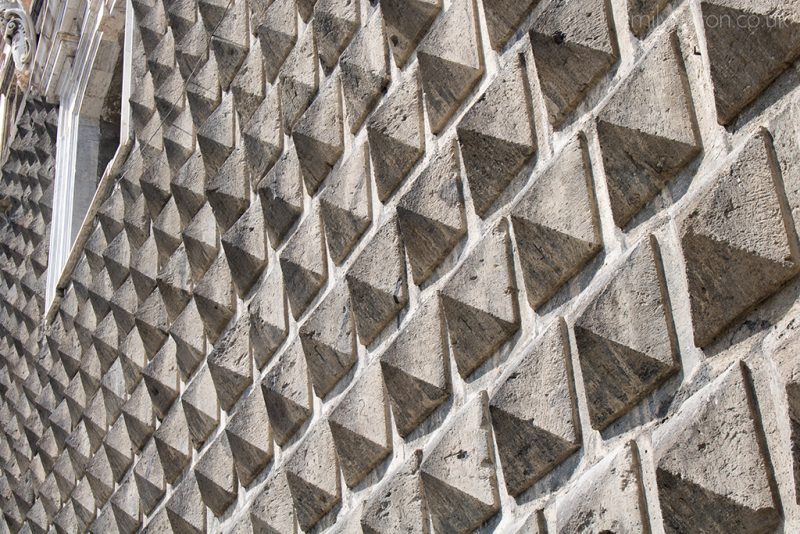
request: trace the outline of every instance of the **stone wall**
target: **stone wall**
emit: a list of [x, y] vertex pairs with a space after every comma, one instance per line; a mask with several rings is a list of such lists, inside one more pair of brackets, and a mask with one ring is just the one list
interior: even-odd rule
[[123, 532], [463, 532], [791, 532], [800, 528], [800, 250], [800, 68], [800, 2], [772, 0], [134, 0], [132, 146], [37, 351], [20, 351], [6, 327], [0, 383], [3, 389], [0, 495], [7, 530]]

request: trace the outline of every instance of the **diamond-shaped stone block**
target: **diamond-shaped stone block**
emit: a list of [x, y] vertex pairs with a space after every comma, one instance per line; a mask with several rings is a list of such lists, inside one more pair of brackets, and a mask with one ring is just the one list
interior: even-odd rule
[[318, 60], [316, 45], [313, 28], [309, 28], [303, 35], [283, 65], [280, 76], [281, 95], [280, 99], [284, 131], [291, 132], [296, 123], [314, 99], [318, 91], [319, 85]]
[[276, 163], [259, 184], [257, 189], [261, 202], [266, 230], [272, 247], [278, 248], [302, 215], [304, 207], [304, 194], [301, 170], [296, 150], [291, 147]]
[[314, 9], [314, 17], [312, 23], [317, 43], [319, 58], [324, 68], [330, 73], [336, 65], [340, 55], [360, 26], [360, 5], [350, 0], [318, 0]]
[[514, 34], [534, 6], [538, 4], [540, 0], [484, 0], [484, 8], [490, 43], [495, 50], [501, 50]]
[[253, 380], [252, 376], [253, 372], [249, 346], [249, 317], [245, 314], [236, 323], [233, 328], [227, 331], [215, 346], [213, 351], [208, 357], [208, 368], [214, 383], [221, 407], [226, 411], [230, 410], [246, 388], [252, 384]]
[[254, 202], [222, 237], [221, 241], [226, 256], [237, 293], [241, 298], [245, 297], [261, 274], [267, 263], [266, 238], [262, 207], [259, 202]]
[[239, 481], [245, 486], [249, 485], [271, 460], [273, 456], [272, 436], [266, 404], [261, 388], [257, 387], [242, 402], [238, 410], [231, 418], [225, 429]]
[[311, 415], [312, 411], [311, 386], [308, 380], [308, 373], [304, 355], [300, 342], [296, 341], [283, 352], [273, 366], [268, 372], [261, 384], [271, 427], [277, 444], [283, 446]]
[[328, 278], [327, 261], [324, 242], [324, 237], [319, 214], [312, 212], [301, 224], [285, 247], [280, 259], [284, 279], [284, 283], [293, 316], [297, 319], [303, 314], [325, 284]]
[[381, 9], [385, 23], [387, 35], [391, 43], [395, 62], [399, 67], [403, 67], [408, 59], [427, 32], [442, 8], [442, 0], [382, 0]]

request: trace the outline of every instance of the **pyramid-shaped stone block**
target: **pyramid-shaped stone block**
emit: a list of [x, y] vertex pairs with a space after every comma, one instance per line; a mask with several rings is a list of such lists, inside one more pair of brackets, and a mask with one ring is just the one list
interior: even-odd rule
[[261, 103], [255, 110], [243, 129], [242, 140], [246, 153], [247, 161], [250, 167], [253, 185], [255, 189], [264, 175], [274, 166], [281, 154], [284, 141], [280, 115], [279, 90], [273, 87], [266, 95]]
[[288, 330], [288, 313], [282, 275], [280, 269], [274, 268], [266, 277], [256, 291], [248, 307], [248, 313], [250, 317], [250, 344], [257, 368], [262, 369], [270, 359], [286, 338]]
[[261, 388], [256, 386], [242, 402], [238, 410], [230, 419], [225, 429], [239, 481], [245, 486], [249, 485], [271, 460], [273, 456], [273, 449], [269, 418], [265, 401]]
[[500, 505], [493, 456], [491, 428], [488, 411], [488, 399], [485, 392], [481, 392], [478, 396], [468, 403], [456, 417], [439, 440], [426, 455], [421, 468], [421, 475], [427, 503], [435, 531], [470, 531], [475, 529], [500, 509]]
[[303, 35], [289, 56], [281, 69], [280, 80], [281, 93], [280, 98], [284, 132], [292, 132], [294, 126], [314, 99], [318, 91], [319, 85], [318, 60], [313, 28], [309, 28]]
[[484, 216], [507, 187], [536, 152], [536, 136], [534, 130], [526, 71], [519, 56], [513, 56], [486, 91], [460, 122], [457, 129], [464, 163], [475, 210], [480, 216]]
[[304, 207], [304, 194], [301, 170], [297, 154], [294, 148], [290, 148], [277, 162], [274, 166], [260, 182], [257, 189], [261, 202], [266, 230], [272, 247], [278, 248], [302, 215]]
[[154, 441], [150, 441], [143, 451], [133, 471], [134, 479], [138, 490], [142, 511], [147, 514], [150, 514], [155, 506], [161, 499], [165, 492], [165, 483], [164, 474], [158, 452]]
[[575, 335], [591, 423], [594, 428], [602, 430], [629, 410], [678, 370], [678, 355], [670, 304], [663, 272], [658, 244], [652, 236], [637, 246], [613, 278], [599, 293], [575, 322]]
[[676, 34], [671, 34], [662, 38], [637, 66], [633, 72], [607, 103], [597, 120], [597, 130], [603, 157], [612, 213], [616, 224], [622, 228], [685, 167], [697, 156], [701, 149], [682, 59]]
[[210, 204], [204, 203], [196, 213], [184, 230], [182, 236], [193, 279], [198, 282], [210, 266], [217, 255], [219, 249], [217, 224]]
[[203, 500], [216, 516], [222, 516], [229, 506], [236, 501], [238, 487], [234, 463], [226, 434], [222, 433], [210, 446], [199, 460], [194, 471]]
[[247, 2], [241, 0], [228, 3], [223, 17], [215, 28], [210, 41], [211, 49], [214, 53], [219, 70], [219, 79], [223, 90], [227, 91], [233, 79], [243, 62], [249, 49], [249, 38], [247, 21], [249, 14]]
[[220, 253], [194, 289], [194, 300], [205, 328], [206, 333], [211, 342], [215, 343], [236, 311], [236, 300], [230, 268], [224, 254]]
[[230, 228], [221, 238], [221, 243], [225, 251], [225, 255], [228, 261], [236, 291], [240, 298], [244, 298], [260, 276], [267, 264], [267, 256], [265, 227], [262, 207], [259, 202], [254, 202]]
[[176, 355], [175, 343], [169, 338], [143, 371], [143, 378], [151, 397], [153, 408], [155, 412], [160, 418], [164, 418], [173, 402], [178, 396], [180, 384], [180, 378]]
[[386, 27], [386, 32], [392, 45], [392, 50], [397, 67], [403, 67], [429, 29], [442, 8], [442, 0], [382, 0], [381, 9]]
[[586, 140], [580, 137], [567, 145], [549, 168], [538, 178], [512, 211], [512, 222], [529, 303], [535, 310], [546, 303], [564, 284], [578, 273], [602, 248], [602, 241]]
[[399, 201], [397, 209], [399, 226], [409, 260], [409, 266], [415, 283], [420, 286], [426, 281], [466, 233], [466, 222], [459, 170], [454, 143], [447, 143], [433, 158], [426, 169], [421, 173], [410, 190]]
[[787, 212], [771, 139], [767, 132], [760, 132], [748, 140], [745, 145], [721, 171], [714, 185], [697, 200], [681, 221], [681, 239], [685, 261], [693, 323], [695, 344], [700, 347], [708, 346], [727, 328], [751, 308], [774, 293], [800, 271], [800, 260], [795, 239], [787, 233], [787, 222], [792, 218]]
[[319, 213], [311, 213], [300, 225], [282, 252], [280, 259], [281, 268], [283, 273], [284, 283], [293, 316], [299, 318], [315, 298], [328, 279], [327, 260], [325, 250], [324, 238]]
[[250, 196], [249, 173], [245, 157], [245, 150], [240, 148], [233, 151], [219, 170], [217, 174], [207, 180], [206, 185], [206, 195], [222, 232], [228, 230], [244, 212], [249, 206]]
[[178, 367], [184, 379], [188, 379], [193, 372], [206, 355], [206, 336], [197, 328], [203, 322], [194, 297], [170, 327], [170, 336], [174, 346], [170, 349], [174, 352]]
[[231, 89], [234, 95], [236, 108], [239, 115], [239, 124], [247, 124], [250, 119], [263, 100], [267, 89], [264, 75], [263, 58], [259, 41], [254, 41], [241, 67], [232, 82]]
[[201, 534], [206, 532], [206, 508], [194, 473], [189, 473], [176, 488], [165, 507], [173, 532], [184, 532], [188, 534]]
[[580, 445], [580, 428], [577, 413], [577, 404], [571, 374], [571, 360], [567, 327], [563, 319], [559, 319], [537, 341], [493, 396], [490, 402], [490, 411], [505, 482], [510, 494], [517, 496], [576, 451]]
[[181, 474], [190, 461], [192, 456], [189, 426], [181, 403], [176, 403], [155, 433], [154, 438], [166, 482], [173, 484]]
[[263, 380], [261, 384], [272, 430], [276, 443], [283, 446], [311, 415], [312, 411], [311, 386], [308, 380], [308, 373], [302, 348], [300, 341], [295, 341], [280, 356]]
[[297, 16], [295, 4], [295, 0], [276, 0], [261, 10], [259, 5], [251, 7], [251, 25], [254, 33], [260, 41], [264, 62], [264, 68], [267, 81], [274, 83], [279, 70], [296, 43], [297, 37]]
[[206, 171], [201, 151], [195, 151], [177, 172], [171, 183], [171, 190], [182, 219], [187, 224], [204, 205], [206, 200], [205, 193]]
[[281, 470], [270, 476], [261, 492], [257, 495], [252, 504], [250, 517], [253, 528], [262, 530], [266, 532], [293, 532], [295, 528], [295, 513], [293, 497], [287, 479], [286, 471]]
[[366, 502], [361, 519], [361, 524], [364, 534], [370, 534], [389, 531], [404, 532], [416, 532], [425, 533], [429, 532], [427, 512], [419, 473], [422, 457], [422, 450], [416, 449], [398, 471], [394, 473], [374, 491], [371, 498]]
[[363, 344], [369, 346], [385, 328], [408, 303], [408, 290], [404, 254], [397, 218], [391, 220], [378, 230], [369, 245], [364, 249], [348, 271], [347, 278], [358, 335]]
[[219, 404], [210, 371], [206, 368], [201, 371], [188, 386], [181, 399], [183, 409], [194, 447], [199, 450], [219, 424]]
[[452, 352], [460, 375], [466, 379], [516, 333], [520, 325], [520, 317], [507, 228], [499, 226], [490, 231], [439, 293], [449, 334]]
[[206, 167], [206, 171], [209, 177], [214, 176], [226, 160], [234, 148], [235, 113], [232, 96], [225, 96], [219, 105], [202, 124], [197, 133], [197, 140]]
[[221, 407], [226, 411], [230, 410], [247, 387], [253, 383], [253, 371], [249, 348], [249, 318], [246, 314], [240, 318], [232, 329], [228, 330], [218, 342], [208, 358], [208, 368], [212, 378]]
[[484, 0], [484, 8], [490, 44], [494, 50], [501, 50], [517, 30], [534, 6], [538, 4], [540, 0]]
[[317, 42], [318, 55], [323, 67], [328, 73], [336, 66], [340, 55], [360, 26], [360, 12], [359, 5], [348, 0], [318, 0], [314, 9], [314, 15], [312, 23]]

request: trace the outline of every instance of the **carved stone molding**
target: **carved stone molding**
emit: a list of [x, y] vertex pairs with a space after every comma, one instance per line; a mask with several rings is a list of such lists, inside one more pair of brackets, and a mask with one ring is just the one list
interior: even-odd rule
[[34, 47], [34, 32], [32, 23], [28, 14], [17, 1], [0, 1], [0, 23], [4, 25], [3, 36], [11, 47], [11, 52], [18, 78], [18, 82], [22, 82], [28, 75]]

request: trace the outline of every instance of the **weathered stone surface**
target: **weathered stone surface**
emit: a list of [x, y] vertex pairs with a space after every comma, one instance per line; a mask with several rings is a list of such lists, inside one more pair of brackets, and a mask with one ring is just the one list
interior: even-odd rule
[[260, 276], [267, 263], [267, 257], [265, 228], [262, 208], [259, 202], [254, 202], [230, 228], [221, 238], [221, 243], [224, 249], [238, 297], [244, 298]]
[[[383, 18], [377, 13], [372, 15], [362, 30], [357, 34], [340, 59], [340, 73], [348, 124], [352, 133], [357, 132], [368, 116], [373, 110], [381, 96], [388, 86], [391, 79]], [[382, 4], [385, 13], [388, 4]]]
[[602, 152], [613, 217], [618, 227], [624, 227], [671, 180], [698, 155], [701, 149], [682, 59], [676, 34], [670, 34], [662, 39], [647, 55], [607, 103], [597, 120], [597, 130]]
[[753, 0], [708, 0], [701, 3], [704, 30], [707, 38], [708, 56], [719, 122], [724, 125], [729, 124], [781, 74], [800, 56], [800, 5], [773, 0], [757, 2]]
[[327, 424], [318, 424], [310, 430], [305, 439], [286, 461], [286, 478], [293, 497], [297, 521], [301, 529], [308, 531], [332, 508], [340, 501], [340, 485], [338, 465], [332, 434]]
[[206, 195], [219, 225], [223, 232], [229, 229], [244, 212], [249, 205], [250, 196], [249, 175], [244, 149], [240, 148], [234, 150], [220, 168], [218, 173], [206, 181]]
[[280, 104], [279, 100], [280, 94], [277, 88], [273, 87], [266, 95], [260, 105], [255, 109], [246, 125], [242, 134], [242, 141], [246, 152], [247, 162], [250, 167], [253, 187], [257, 186], [266, 172], [271, 169], [281, 155], [284, 142], [280, 116]]
[[85, 472], [86, 477], [92, 490], [97, 507], [100, 508], [105, 504], [112, 494], [114, 489], [114, 479], [113, 472], [109, 463], [105, 450], [101, 447], [92, 458]]
[[441, 132], [446, 124], [481, 77], [484, 71], [483, 59], [478, 32], [475, 0], [456, 0], [438, 21], [419, 46], [417, 54], [422, 84], [425, 93], [428, 116], [431, 128], [434, 134]]
[[174, 531], [195, 534], [200, 534], [206, 531], [206, 508], [201, 495], [197, 480], [194, 473], [189, 473], [176, 488], [172, 496], [166, 504], [167, 515]]
[[521, 60], [515, 56], [503, 69], [481, 98], [464, 117], [458, 125], [458, 136], [473, 202], [478, 215], [484, 216], [502, 193], [536, 151], [536, 136], [534, 132], [527, 78]]
[[348, 372], [357, 361], [355, 346], [354, 328], [348, 291], [345, 283], [340, 282], [325, 298], [312, 313], [300, 329], [299, 335], [305, 355], [311, 382], [318, 396], [324, 398]]
[[282, 275], [280, 269], [273, 268], [259, 286], [249, 305], [248, 310], [250, 318], [250, 347], [258, 369], [263, 368], [286, 338], [288, 330], [288, 313]]
[[206, 174], [204, 161], [200, 151], [195, 151], [176, 174], [171, 183], [171, 190], [182, 219], [188, 223], [205, 203], [205, 188]]
[[739, 366], [734, 366], [713, 384], [684, 404], [680, 411], [687, 416], [674, 418], [657, 431], [654, 437], [654, 447], [656, 451], [656, 480], [665, 531], [672, 533], [690, 530], [701, 532], [747, 532], [770, 531], [776, 528], [780, 520], [773, 491], [769, 460], [765, 457], [756, 426], [751, 387]]
[[303, 220], [281, 254], [280, 261], [286, 291], [293, 316], [297, 319], [303, 314], [325, 284], [328, 278], [327, 260], [325, 250], [324, 238], [319, 214], [315, 212]]
[[298, 340], [293, 343], [283, 352], [265, 377], [261, 384], [271, 427], [276, 443], [283, 446], [311, 415], [312, 411], [311, 386], [308, 380], [308, 372], [301, 344]]
[[510, 494], [518, 496], [579, 448], [581, 440], [575, 393], [572, 384], [571, 361], [568, 332], [565, 321], [560, 318], [537, 341], [493, 396], [490, 402], [490, 411], [505, 482]]
[[389, 39], [392, 44], [392, 50], [395, 62], [399, 67], [403, 67], [408, 59], [427, 32], [442, 8], [441, 0], [382, 0], [381, 8]]
[[484, 9], [486, 16], [486, 23], [489, 34], [490, 45], [496, 50], [501, 50], [513, 35], [530, 12], [533, 7], [538, 4], [539, 0], [484, 0]]
[[379, 463], [391, 453], [392, 445], [388, 404], [379, 364], [372, 364], [361, 376], [329, 416], [329, 424], [341, 468], [347, 485], [353, 487], [360, 483]]
[[512, 211], [512, 222], [529, 303], [534, 308], [538, 308], [548, 301], [560, 287], [579, 272], [602, 248], [602, 240], [596, 203], [593, 192], [591, 169], [586, 141], [582, 136], [567, 145], [551, 166], [540, 176]]
[[189, 427], [181, 403], [176, 403], [154, 434], [154, 439], [166, 483], [173, 484], [181, 474], [190, 461], [192, 457]]
[[294, 125], [315, 98], [319, 85], [318, 62], [316, 45], [313, 28], [309, 28], [303, 35], [286, 60], [281, 70], [280, 79], [281, 92], [280, 98], [284, 132], [292, 132]]
[[575, 322], [575, 335], [586, 392], [591, 423], [594, 428], [603, 429], [629, 410], [649, 394], [678, 369], [678, 351], [669, 299], [658, 244], [652, 235], [634, 250], [613, 278], [594, 299]]
[[[247, 20], [249, 15], [247, 2], [241, 0], [227, 3], [224, 15], [214, 29], [214, 33], [210, 39], [211, 49], [214, 53], [218, 66], [220, 83], [223, 90], [227, 91], [233, 79], [243, 62], [249, 49], [249, 38]], [[201, 7], [204, 2], [200, 0]]]
[[197, 133], [197, 142], [206, 167], [206, 172], [209, 177], [214, 176], [221, 167], [234, 148], [235, 114], [232, 95], [223, 97], [219, 105], [202, 124]]
[[208, 368], [216, 390], [220, 405], [224, 410], [229, 411], [247, 387], [253, 383], [253, 368], [250, 356], [249, 337], [249, 317], [245, 314], [236, 323], [218, 342], [208, 358]]
[[771, 140], [765, 131], [751, 138], [723, 170], [712, 188], [690, 207], [681, 221], [681, 240], [685, 259], [694, 331], [695, 345], [705, 348], [753, 306], [774, 293], [788, 280], [800, 271], [800, 259], [795, 238], [787, 234], [786, 223], [790, 219], [775, 165]]
[[343, 152], [344, 148], [342, 113], [339, 76], [335, 74], [330, 77], [313, 102], [294, 126], [292, 135], [306, 189], [311, 195], [315, 194]]
[[422, 485], [419, 475], [419, 468], [422, 461], [422, 451], [417, 448], [403, 466], [378, 487], [364, 507], [364, 511], [361, 517], [361, 527], [365, 534], [376, 534], [380, 532], [418, 532], [426, 534], [429, 532], [427, 507], [422, 492]]
[[291, 490], [287, 480], [287, 474], [283, 469], [273, 474], [267, 481], [262, 492], [255, 499], [251, 508], [251, 522], [255, 531], [272, 532], [295, 532], [295, 510]]
[[629, 23], [631, 31], [640, 38], [644, 37], [649, 30], [654, 27], [660, 22], [658, 16], [669, 3], [669, 0], [638, 0], [637, 2], [633, 2], [628, 5], [628, 11]]
[[179, 371], [176, 356], [176, 349], [174, 341], [170, 338], [143, 370], [143, 378], [151, 397], [153, 409], [159, 418], [164, 418], [173, 402], [178, 396], [180, 384]]
[[254, 33], [258, 38], [260, 42], [264, 59], [264, 68], [267, 81], [274, 82], [279, 70], [297, 41], [297, 15], [295, 5], [295, 0], [276, 0], [268, 5], [264, 11], [255, 6], [252, 7], [251, 24]]
[[157, 282], [169, 320], [174, 321], [183, 310], [191, 298], [192, 293], [192, 275], [186, 249], [183, 243], [181, 244], [170, 257], [168, 261], [157, 277]]
[[320, 210], [325, 227], [326, 239], [331, 258], [338, 266], [347, 258], [357, 242], [369, 226], [372, 219], [369, 180], [369, 153], [365, 142], [353, 152], [332, 175], [320, 197]]
[[481, 392], [478, 396], [468, 403], [456, 417], [440, 439], [426, 455], [421, 467], [421, 477], [429, 510], [435, 531], [470, 531], [475, 529], [500, 509], [500, 505], [493, 459], [491, 428], [488, 411], [488, 399], [485, 392]]
[[257, 189], [261, 202], [266, 229], [272, 248], [278, 248], [299, 219], [303, 212], [304, 206], [304, 197], [302, 177], [298, 156], [294, 148], [290, 148], [277, 162], [264, 178], [260, 182]]
[[177, 364], [184, 379], [189, 377], [206, 355], [206, 340], [203, 330], [198, 327], [203, 322], [194, 297], [186, 306], [181, 314], [170, 327], [170, 335], [174, 345], [173, 349]]
[[644, 506], [644, 495], [641, 479], [639, 454], [635, 442], [630, 442], [615, 455], [605, 459], [582, 476], [577, 484], [556, 500], [555, 505], [553, 531], [564, 534], [579, 531], [602, 532], [645, 532], [650, 530]]
[[133, 478], [131, 475], [120, 485], [110, 501], [111, 507], [116, 523], [116, 527], [119, 532], [124, 533], [131, 534], [138, 531], [141, 524], [141, 517], [140, 504], [136, 486]]
[[194, 300], [205, 327], [205, 331], [211, 342], [215, 343], [236, 311], [236, 301], [231, 272], [224, 254], [220, 253], [194, 289]]
[[119, 417], [115, 423], [110, 427], [104, 442], [104, 446], [115, 481], [119, 481], [128, 469], [133, 461], [133, 446], [130, 439], [125, 425], [124, 418]]
[[261, 387], [256, 387], [251, 392], [242, 402], [237, 412], [233, 415], [225, 428], [231, 453], [239, 481], [247, 487], [271, 460], [273, 455], [272, 437], [267, 409]]
[[137, 451], [141, 449], [149, 439], [155, 429], [155, 418], [153, 404], [149, 394], [146, 381], [141, 381], [132, 392], [130, 397], [122, 408], [122, 412], [128, 431], [129, 436]]
[[225, 511], [236, 499], [238, 488], [234, 463], [226, 434], [222, 433], [210, 446], [198, 461], [194, 471], [200, 492], [205, 503], [215, 515], [221, 516]]
[[368, 120], [367, 129], [378, 195], [381, 202], [386, 202], [423, 155], [425, 144], [421, 93], [418, 78], [418, 72], [414, 70], [408, 74]]
[[515, 286], [508, 233], [506, 227], [498, 226], [491, 231], [471, 254], [440, 292], [441, 304], [447, 323], [452, 351], [459, 373], [465, 379], [499, 349], [519, 328], [520, 321], [517, 291]]
[[618, 55], [615, 36], [612, 27], [610, 5], [603, 0], [593, 0], [567, 1], [563, 0], [550, 3], [539, 16], [533, 26], [530, 36], [537, 71], [550, 121], [555, 127], [559, 127], [581, 102], [589, 91], [603, 78], [617, 60]]
[[182, 235], [187, 257], [191, 268], [193, 279], [199, 281], [211, 265], [219, 250], [217, 225], [211, 205], [206, 202], [200, 208], [186, 227]]
[[372, 240], [355, 261], [348, 272], [347, 279], [359, 340], [368, 347], [384, 329], [408, 303], [408, 289], [403, 249], [397, 219], [391, 220], [378, 230]]
[[161, 499], [165, 492], [165, 482], [163, 470], [155, 442], [151, 441], [144, 449], [140, 458], [133, 470], [134, 477], [138, 491], [142, 510], [146, 514], [150, 514], [155, 506]]
[[141, 335], [147, 352], [152, 355], [156, 353], [167, 338], [167, 334], [169, 325], [167, 312], [160, 291], [157, 287], [150, 294], [144, 302], [139, 307], [135, 316], [135, 324]]
[[347, 0], [318, 0], [314, 8], [314, 15], [312, 23], [316, 38], [319, 60], [328, 73], [336, 66], [340, 55], [360, 26], [360, 4]]
[[419, 175], [411, 189], [399, 201], [397, 209], [399, 227], [409, 260], [409, 265], [415, 284], [422, 285], [465, 235], [467, 230], [458, 164], [456, 157], [454, 143], [447, 143], [434, 157], [425, 170]]
[[181, 398], [184, 414], [195, 449], [200, 449], [219, 423], [219, 405], [213, 380], [209, 369], [204, 367], [188, 386]]

